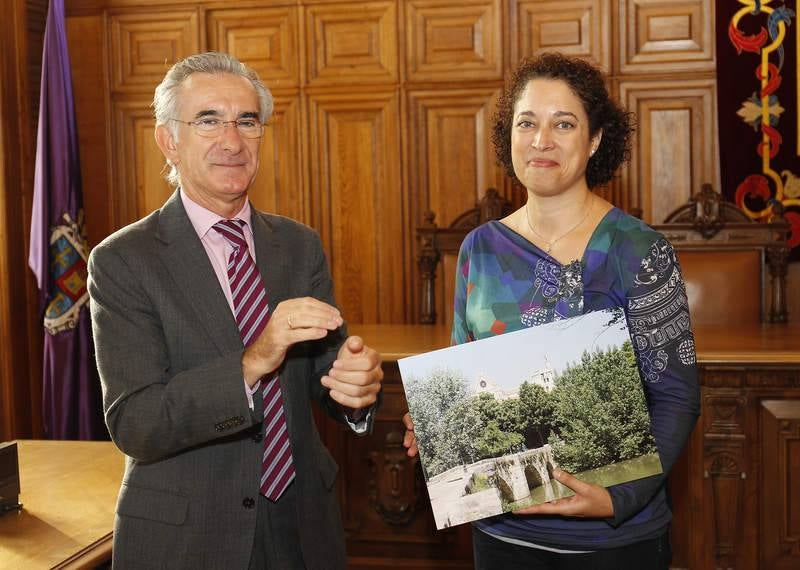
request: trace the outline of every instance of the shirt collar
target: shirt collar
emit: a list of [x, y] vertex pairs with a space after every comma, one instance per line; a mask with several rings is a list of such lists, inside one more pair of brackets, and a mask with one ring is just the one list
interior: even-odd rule
[[[198, 204], [189, 198], [186, 193], [181, 190], [180, 195], [184, 208], [198, 236], [202, 240], [210, 230], [216, 222], [226, 219], [209, 210]], [[233, 219], [239, 219], [245, 222], [247, 226], [251, 226], [251, 209], [249, 200], [245, 200], [244, 204], [240, 211], [233, 216]]]

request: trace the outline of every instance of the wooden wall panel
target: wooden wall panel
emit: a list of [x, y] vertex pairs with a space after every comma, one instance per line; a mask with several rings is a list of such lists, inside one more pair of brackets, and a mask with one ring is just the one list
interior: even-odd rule
[[150, 99], [134, 98], [112, 102], [113, 130], [116, 135], [112, 158], [114, 162], [114, 183], [108, 197], [114, 217], [114, 227], [122, 227], [148, 214], [161, 206], [172, 193], [172, 189], [164, 179], [162, 173], [166, 172], [164, 158], [154, 139], [154, 122], [151, 111], [148, 107]]
[[108, 81], [104, 62], [105, 30], [103, 17], [95, 15], [86, 15], [67, 19], [67, 31], [71, 61], [76, 62], [72, 67], [74, 100], [81, 157], [81, 173], [88, 244], [91, 248], [117, 228], [113, 222], [113, 214], [109, 200], [109, 180], [112, 172], [109, 168], [109, 147], [105, 138], [109, 123], [107, 102], [109, 97]]
[[394, 83], [398, 79], [397, 10], [394, 0], [380, 2], [329, 4], [310, 6], [305, 10], [307, 80], [310, 85], [381, 83]]
[[524, 58], [530, 57], [544, 51], [557, 51], [589, 60], [599, 66], [607, 72], [611, 71], [612, 36], [611, 27], [610, 0], [512, 0], [510, 11], [511, 25], [511, 67]]
[[208, 48], [212, 50], [228, 52], [255, 69], [270, 88], [296, 87], [300, 84], [299, 68], [298, 7], [277, 7], [275, 8], [258, 8], [211, 10], [206, 15], [208, 35]]
[[445, 0], [412, 0], [406, 3], [406, 51], [407, 77], [409, 81], [436, 81], [496, 79], [502, 79], [503, 64], [501, 39], [502, 35], [502, 10], [500, 0], [466, 0], [456, 3]]
[[142, 90], [152, 94], [152, 90], [162, 79], [168, 68], [178, 60], [201, 50], [197, 11], [191, 11], [173, 11], [115, 14], [110, 16], [110, 25], [112, 89], [116, 91], [131, 91]]
[[620, 21], [619, 36], [619, 68], [624, 72], [643, 72], [662, 73], [668, 71], [710, 71], [715, 69], [714, 53], [715, 45], [713, 2], [709, 0], [619, 0]]
[[[490, 186], [509, 197], [510, 185], [506, 183], [504, 171], [496, 163], [490, 141], [491, 117], [500, 89], [491, 87], [478, 89], [421, 90], [408, 92], [408, 115], [409, 131], [416, 134], [407, 141], [407, 162], [409, 187], [413, 189], [410, 214], [414, 228], [423, 224], [425, 212], [435, 213], [435, 221], [441, 228], [450, 225], [460, 214], [474, 207]], [[453, 303], [455, 259], [446, 258], [436, 267], [436, 314], [444, 316], [442, 321], [449, 327], [452, 323], [452, 310], [444, 305]], [[412, 291], [415, 308], [418, 304], [419, 286], [415, 286]], [[412, 268], [413, 282], [418, 283], [418, 269], [415, 263]], [[416, 259], [418, 244], [415, 239], [412, 245], [414, 253], [411, 259]]]
[[286, 96], [275, 96], [275, 110], [263, 135], [261, 143], [259, 171], [255, 181], [249, 192], [250, 199], [257, 208], [267, 212], [281, 214], [306, 223], [309, 221], [310, 201], [303, 174], [303, 166], [304, 162], [301, 141], [301, 101], [298, 94]]
[[436, 223], [441, 226], [449, 225], [456, 217], [474, 206], [483, 196], [488, 187], [502, 188], [504, 175], [495, 161], [490, 141], [491, 116], [500, 88], [484, 88], [480, 89], [432, 90], [411, 91], [408, 95], [409, 129], [417, 135], [408, 139], [408, 177], [415, 191], [413, 215], [418, 224], [422, 222], [424, 212], [429, 210], [436, 213]]
[[800, 567], [800, 488], [797, 484], [800, 473], [800, 399], [762, 401], [761, 417], [764, 428], [762, 436], [763, 466], [760, 488], [773, 490], [763, 493], [764, 500], [761, 511], [762, 539], [761, 567], [777, 570], [787, 570]]
[[41, 359], [37, 355], [35, 343], [40, 347], [42, 329], [38, 316], [38, 296], [33, 289], [33, 280], [27, 264], [31, 212], [35, 135], [31, 128], [32, 122], [28, 80], [30, 76], [29, 61], [41, 61], [40, 57], [28, 55], [31, 42], [27, 35], [26, 3], [22, 0], [13, 0], [4, 5], [3, 17], [0, 21], [0, 135], [0, 276], [0, 383], [0, 441], [22, 437], [42, 437], [41, 406]]
[[630, 163], [622, 170], [621, 183], [622, 195], [615, 196], [615, 201], [624, 209], [641, 208], [645, 222], [659, 223], [675, 208], [685, 203], [691, 195], [699, 191], [702, 183], [709, 182], [719, 189], [716, 143], [716, 104], [715, 81], [709, 80], [685, 80], [679, 84], [671, 81], [622, 81], [619, 86], [621, 99], [628, 109], [637, 113], [639, 123]]
[[337, 291], [337, 300], [348, 320], [354, 323], [399, 323], [405, 321], [405, 298], [407, 287], [407, 268], [404, 262], [405, 220], [401, 179], [399, 105], [398, 92], [330, 94], [309, 97], [310, 153], [314, 158], [314, 166], [311, 170], [312, 225], [320, 230], [328, 254]]

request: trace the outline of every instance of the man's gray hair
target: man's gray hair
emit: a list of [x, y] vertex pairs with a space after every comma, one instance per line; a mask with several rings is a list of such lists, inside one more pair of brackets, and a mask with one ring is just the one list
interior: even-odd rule
[[[175, 121], [170, 120], [179, 117], [179, 92], [182, 84], [192, 73], [231, 74], [247, 78], [255, 88], [259, 101], [259, 121], [265, 125], [273, 113], [273, 98], [269, 90], [263, 83], [256, 72], [229, 54], [221, 52], [207, 52], [190, 56], [176, 63], [169, 69], [161, 83], [157, 86], [152, 104], [156, 126], [163, 125], [170, 129], [173, 137], [177, 139], [178, 130]], [[180, 178], [176, 166], [167, 162], [169, 170], [165, 177], [172, 186], [180, 186]]]

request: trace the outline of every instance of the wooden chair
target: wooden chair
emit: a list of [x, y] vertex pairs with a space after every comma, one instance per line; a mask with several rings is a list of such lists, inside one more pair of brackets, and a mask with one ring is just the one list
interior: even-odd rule
[[789, 226], [779, 205], [773, 206], [774, 212], [768, 223], [755, 222], [734, 204], [723, 201], [709, 184], [704, 184], [701, 190], [686, 204], [673, 211], [662, 224], [654, 225], [675, 247], [686, 285], [693, 325], [730, 325], [764, 322], [786, 322], [788, 317], [786, 306], [786, 276], [789, 249], [787, 245]]
[[[789, 227], [778, 204], [769, 223], [754, 222], [734, 204], [723, 201], [708, 183], [688, 203], [669, 214], [663, 223], [652, 226], [670, 240], [677, 252], [686, 284], [693, 324], [698, 325], [786, 322], [788, 318], [786, 306], [786, 282]], [[456, 258], [460, 245], [467, 233], [482, 223], [508, 215], [512, 209], [512, 204], [491, 187], [476, 207], [465, 212], [446, 228], [436, 226], [434, 213], [426, 212], [424, 224], [416, 229], [419, 244], [418, 267], [420, 282], [420, 323], [427, 324], [441, 323], [449, 327], [452, 323], [452, 307], [448, 304], [452, 298]], [[437, 275], [440, 271], [441, 283], [437, 288]]]
[[511, 202], [500, 196], [495, 188], [489, 188], [475, 207], [463, 213], [446, 228], [439, 228], [435, 222], [435, 213], [426, 211], [424, 224], [416, 229], [419, 251], [417, 260], [420, 282], [420, 323], [433, 324], [437, 322], [437, 293], [436, 280], [438, 268], [442, 266], [441, 295], [438, 302], [442, 303], [444, 318], [439, 320], [447, 327], [452, 326], [452, 306], [448, 305], [452, 301], [454, 290], [455, 268], [455, 260], [464, 237], [474, 228], [490, 220], [499, 219], [511, 213], [512, 209]]

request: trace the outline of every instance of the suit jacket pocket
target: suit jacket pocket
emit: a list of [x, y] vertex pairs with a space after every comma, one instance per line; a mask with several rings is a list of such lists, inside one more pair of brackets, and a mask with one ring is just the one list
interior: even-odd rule
[[180, 525], [185, 523], [189, 501], [187, 497], [166, 491], [133, 486], [123, 482], [116, 511], [120, 515], [151, 520], [173, 525]]

